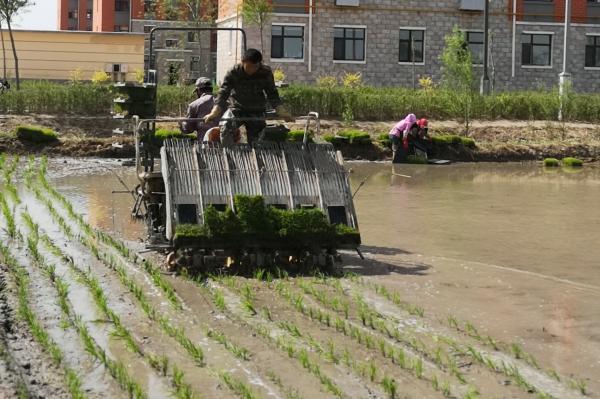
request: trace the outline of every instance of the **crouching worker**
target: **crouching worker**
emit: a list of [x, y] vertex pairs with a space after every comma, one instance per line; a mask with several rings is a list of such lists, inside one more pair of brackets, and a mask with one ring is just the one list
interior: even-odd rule
[[180, 128], [183, 133], [191, 133], [196, 132], [198, 141], [202, 142], [207, 132], [218, 125], [216, 121], [204, 121], [205, 116], [210, 113], [214, 106], [213, 89], [211, 80], [205, 77], [201, 77], [196, 80], [194, 92], [198, 98], [188, 105], [188, 108], [186, 118], [198, 120], [187, 120], [183, 122], [180, 122]]
[[255, 49], [247, 49], [243, 56], [241, 63], [233, 67], [225, 76], [212, 111], [204, 118], [208, 122], [219, 118], [229, 108], [233, 117], [224, 117], [225, 124], [221, 126], [221, 144], [230, 146], [234, 141], [233, 137], [236, 128], [245, 126], [247, 135], [247, 142], [251, 143], [258, 139], [259, 135], [264, 129], [266, 125], [265, 118], [267, 100], [272, 107], [276, 108], [279, 115], [285, 117], [287, 112], [280, 108], [281, 102], [274, 80], [272, 69], [262, 63], [263, 58], [261, 52]]
[[408, 134], [412, 128], [416, 125], [417, 119], [415, 114], [410, 114], [400, 121], [393, 127], [389, 133], [389, 136], [392, 143], [392, 150], [393, 152], [392, 163], [400, 163], [405, 161], [408, 154]]
[[424, 118], [418, 120], [416, 124], [418, 128], [418, 131], [416, 135], [416, 139], [414, 141], [414, 149], [415, 155], [420, 156], [427, 158], [430, 154], [432, 147], [432, 141], [428, 133], [428, 120]]

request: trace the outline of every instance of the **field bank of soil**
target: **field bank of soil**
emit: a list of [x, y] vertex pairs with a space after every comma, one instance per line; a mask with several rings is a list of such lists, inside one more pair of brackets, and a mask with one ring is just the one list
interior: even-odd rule
[[[563, 158], [569, 156], [577, 157], [592, 162], [600, 159], [600, 130], [596, 125], [584, 123], [571, 123], [563, 124], [547, 121], [473, 121], [468, 136], [476, 141], [477, 147], [472, 149], [461, 146], [450, 146], [436, 149], [434, 157], [464, 162], [481, 161], [497, 161], [501, 162], [541, 160], [547, 157]], [[134, 156], [135, 150], [132, 135], [112, 135], [113, 129], [122, 127], [125, 122], [103, 117], [84, 118], [41, 115], [42, 116], [7, 116], [0, 119], [0, 152], [20, 154], [43, 154], [57, 156], [125, 158]], [[375, 139], [381, 134], [389, 132], [395, 122], [355, 122], [348, 124], [338, 121], [324, 120], [321, 124], [321, 134], [334, 134], [345, 129], [357, 129], [370, 133], [375, 144], [371, 145], [353, 145], [339, 147], [346, 159], [379, 160], [388, 160], [392, 154], [390, 150], [377, 144]], [[17, 125], [31, 124], [49, 127], [56, 130], [61, 138], [60, 142], [46, 145], [25, 142], [15, 139], [11, 133]], [[463, 134], [465, 126], [453, 121], [430, 121], [430, 134]], [[302, 123], [292, 123], [287, 125], [292, 129], [303, 129]], [[176, 125], [172, 123], [164, 123], [161, 127], [176, 129]]]

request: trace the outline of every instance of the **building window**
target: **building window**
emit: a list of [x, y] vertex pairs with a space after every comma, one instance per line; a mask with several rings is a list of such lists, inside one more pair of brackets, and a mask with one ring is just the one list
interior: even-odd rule
[[303, 59], [304, 37], [304, 26], [294, 26], [272, 25], [271, 48], [271, 59]]
[[522, 65], [529, 66], [551, 66], [551, 58], [552, 38], [552, 34], [536, 34], [524, 33], [522, 36]]
[[144, 11], [150, 13], [151, 13], [155, 12], [156, 6], [155, 0], [144, 0]]
[[129, 32], [129, 26], [127, 25], [115, 25], [114, 28], [114, 32]]
[[68, 18], [73, 19], [78, 19], [78, 11], [76, 10], [72, 10], [74, 11], [69, 11], [68, 14]]
[[154, 25], [144, 25], [143, 32], [146, 33], [150, 33], [151, 30], [157, 26]]
[[115, 0], [115, 11], [129, 11], [129, 0]]
[[596, 36], [588, 35], [586, 40], [585, 61], [585, 67], [600, 67], [600, 36]]
[[365, 36], [366, 28], [339, 27], [334, 27], [334, 60], [353, 61], [365, 61]]
[[399, 62], [414, 63], [424, 63], [424, 30], [400, 29], [399, 54]]
[[93, 15], [91, 8], [90, 10], [89, 8], [86, 12], [86, 18], [87, 20], [91, 20]]
[[484, 56], [484, 32], [478, 32], [466, 31], [466, 42], [469, 50], [471, 54], [472, 63], [476, 65], [482, 65]]
[[278, 13], [291, 13], [295, 14], [300, 13], [308, 13], [307, 0], [273, 0], [272, 3], [273, 8], [273, 12]]
[[198, 56], [192, 56], [190, 60], [190, 71], [195, 72], [201, 71], [200, 70], [200, 57]]
[[177, 39], [166, 39], [165, 43], [165, 47], [168, 48], [177, 48], [179, 44], [179, 40]]
[[197, 41], [196, 36], [197, 38], [196, 32], [191, 31], [187, 33], [187, 42], [192, 43], [196, 42]]

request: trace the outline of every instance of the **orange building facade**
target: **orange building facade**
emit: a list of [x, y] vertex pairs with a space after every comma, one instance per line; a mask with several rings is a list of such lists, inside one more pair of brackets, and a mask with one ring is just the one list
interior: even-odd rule
[[131, 21], [134, 19], [145, 19], [145, 0], [58, 0], [58, 30], [65, 30], [107, 32], [126, 32], [131, 30]]

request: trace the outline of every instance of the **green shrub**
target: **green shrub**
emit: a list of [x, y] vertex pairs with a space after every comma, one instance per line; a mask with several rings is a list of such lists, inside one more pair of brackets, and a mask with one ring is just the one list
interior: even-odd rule
[[476, 146], [475, 140], [471, 138], [467, 137], [461, 137], [461, 142], [463, 146], [470, 148], [475, 148]]
[[406, 158], [406, 163], [413, 164], [426, 164], [428, 163], [427, 158], [414, 155], [408, 155]]
[[571, 157], [565, 157], [567, 158], [563, 158], [562, 161], [563, 166], [574, 167], [579, 167], [583, 166], [583, 161], [579, 159]]
[[390, 147], [391, 149], [392, 142], [389, 136], [389, 133], [382, 133], [376, 137], [378, 138], [376, 139], [378, 143], [385, 147]]
[[335, 139], [335, 136], [332, 134], [327, 134], [323, 136], [323, 140], [329, 143], [334, 143]]
[[339, 131], [338, 136], [348, 139], [348, 144], [371, 144], [371, 138], [369, 134], [363, 131], [350, 129]]
[[[304, 136], [304, 130], [293, 130], [288, 133], [288, 140], [294, 142], [303, 142]], [[308, 142], [310, 143], [314, 142], [314, 135], [313, 133], [309, 131], [308, 136]]]
[[457, 135], [443, 134], [445, 135], [437, 135], [431, 136], [432, 141], [434, 144], [442, 146], [453, 145], [461, 144], [463, 142], [461, 137]]
[[196, 139], [196, 133], [186, 134], [178, 130], [160, 129], [155, 130], [155, 138], [161, 142], [167, 139], [173, 138], [178, 139]]
[[38, 126], [25, 126], [21, 125], [16, 127], [15, 131], [15, 135], [18, 139], [38, 143], [46, 143], [58, 141], [58, 137], [56, 133], [51, 129]]
[[558, 159], [554, 158], [545, 158], [544, 161], [544, 166], [549, 167], [556, 167], [560, 166], [560, 162]]
[[278, 125], [267, 125], [261, 133], [260, 135], [261, 139], [267, 141], [280, 142], [284, 142], [288, 140], [290, 130], [284, 125], [280, 124]]

